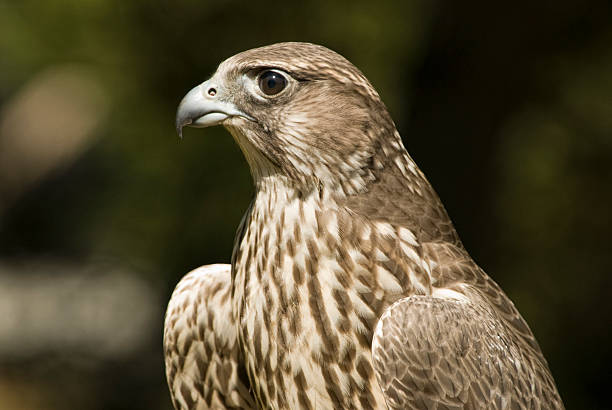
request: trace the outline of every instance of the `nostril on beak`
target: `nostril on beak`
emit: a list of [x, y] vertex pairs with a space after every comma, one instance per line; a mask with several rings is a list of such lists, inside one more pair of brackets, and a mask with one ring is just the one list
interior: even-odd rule
[[217, 92], [215, 88], [214, 87], [210, 87], [212, 88], [209, 88], [207, 92], [209, 96], [213, 97], [215, 96]]

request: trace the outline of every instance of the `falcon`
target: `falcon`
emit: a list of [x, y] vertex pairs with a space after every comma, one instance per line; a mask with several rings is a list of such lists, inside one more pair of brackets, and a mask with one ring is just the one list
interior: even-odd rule
[[184, 126], [203, 127], [223, 124], [239, 145], [249, 165], [256, 193], [238, 228], [230, 264], [207, 265], [190, 272], [178, 284], [170, 300], [165, 319], [164, 346], [167, 379], [175, 409], [240, 408], [291, 409], [555, 409], [564, 408], [545, 359], [528, 325], [498, 285], [474, 262], [462, 244], [440, 200], [405, 148], [385, 105], [365, 76], [346, 59], [325, 47], [306, 43], [280, 43], [243, 52], [223, 61], [211, 78], [190, 91], [178, 106], [176, 126], [180, 135]]

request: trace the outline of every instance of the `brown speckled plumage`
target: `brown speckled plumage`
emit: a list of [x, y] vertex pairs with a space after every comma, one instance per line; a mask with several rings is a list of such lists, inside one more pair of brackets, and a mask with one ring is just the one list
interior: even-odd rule
[[[313, 409], [479, 409], [555, 409], [564, 408], [546, 362], [527, 324], [501, 289], [472, 260], [461, 243], [440, 200], [406, 151], [382, 100], [361, 72], [343, 57], [323, 47], [304, 43], [283, 43], [243, 52], [223, 62], [213, 77], [186, 96], [177, 113], [177, 127], [224, 124], [241, 148], [251, 169], [257, 192], [238, 229], [231, 265], [214, 265], [191, 272], [179, 283], [167, 310], [164, 342], [168, 382], [176, 409], [234, 408]], [[261, 76], [271, 69], [286, 78], [286, 86], [273, 96], [261, 92]]]

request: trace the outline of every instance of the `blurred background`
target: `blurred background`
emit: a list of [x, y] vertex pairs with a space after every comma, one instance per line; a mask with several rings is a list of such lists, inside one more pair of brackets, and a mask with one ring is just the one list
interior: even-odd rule
[[206, 79], [223, 59], [248, 48], [295, 39], [323, 44], [343, 54], [366, 74], [387, 104], [409, 150], [441, 196], [465, 244], [478, 263], [506, 290], [536, 333], [568, 408], [601, 409], [608, 408], [612, 359], [611, 316], [612, 76], [612, 4], [606, 0], [581, 0], [490, 2], [486, 0], [385, 2], [355, 0], [343, 4], [324, 0], [248, 2], [230, 1], [0, 0], [0, 409], [170, 409], [161, 349], [163, 313], [173, 287], [186, 272], [202, 264], [229, 261], [235, 229], [253, 194], [249, 172], [238, 148], [224, 129], [187, 130], [181, 142], [174, 132], [174, 114], [179, 101], [190, 88]]

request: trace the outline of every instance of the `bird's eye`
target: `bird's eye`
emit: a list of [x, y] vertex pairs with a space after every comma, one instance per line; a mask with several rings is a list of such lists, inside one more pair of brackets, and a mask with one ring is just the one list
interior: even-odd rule
[[264, 72], [259, 78], [259, 86], [262, 92], [267, 95], [275, 95], [279, 93], [286, 87], [287, 83], [287, 79], [283, 75], [278, 72], [269, 70]]

